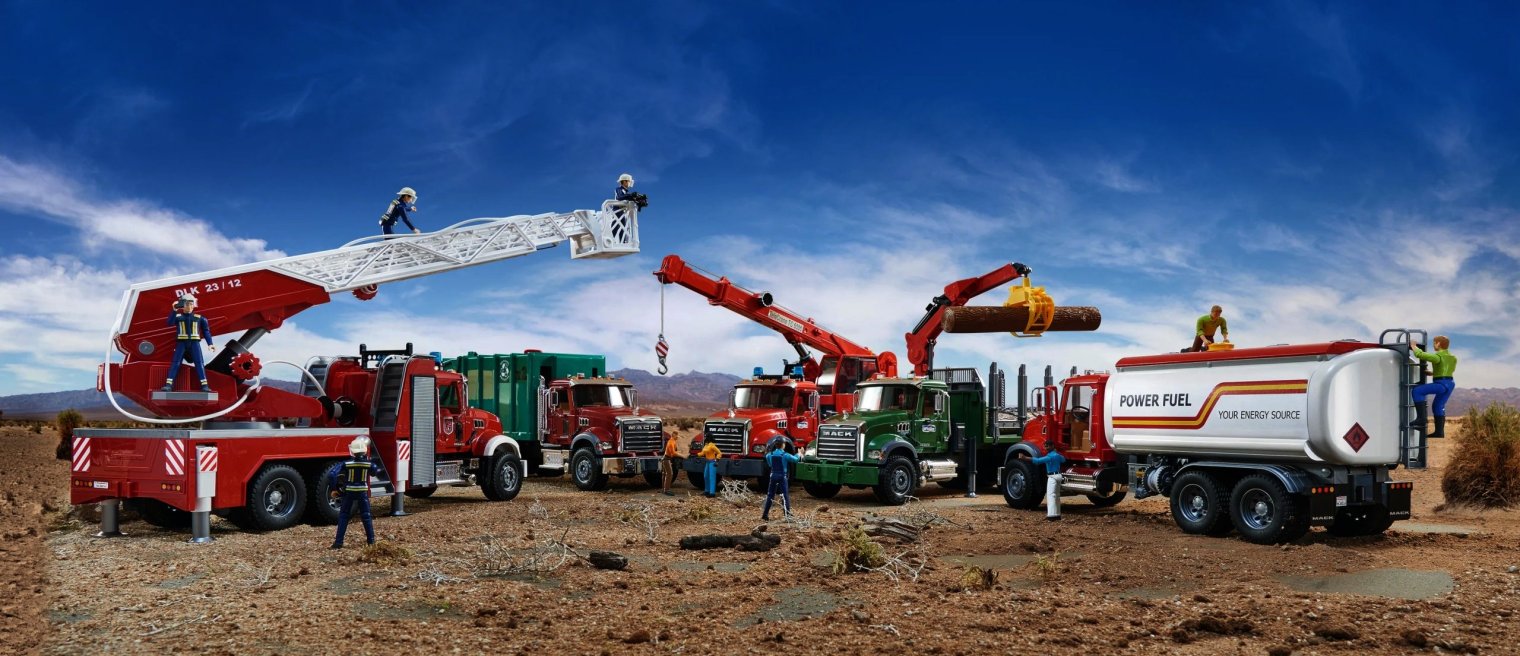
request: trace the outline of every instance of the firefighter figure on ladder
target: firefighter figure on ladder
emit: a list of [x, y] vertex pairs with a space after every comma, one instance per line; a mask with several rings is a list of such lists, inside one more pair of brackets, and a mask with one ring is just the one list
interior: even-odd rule
[[196, 300], [192, 294], [184, 294], [176, 301], [168, 317], [167, 325], [175, 328], [175, 349], [166, 380], [162, 388], [163, 392], [171, 392], [174, 388], [176, 376], [187, 354], [192, 357], [201, 392], [211, 392], [205, 373], [204, 357], [200, 348], [200, 342], [204, 340], [209, 350], [215, 350], [209, 322], [202, 316], [195, 312]]

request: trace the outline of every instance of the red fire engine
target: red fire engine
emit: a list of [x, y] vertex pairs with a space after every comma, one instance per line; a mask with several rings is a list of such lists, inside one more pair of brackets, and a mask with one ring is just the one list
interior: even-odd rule
[[[134, 285], [126, 292], [111, 342], [124, 361], [102, 365], [98, 387], [109, 394], [117, 391], [156, 416], [142, 417], [121, 411], [134, 420], [164, 426], [150, 429], [84, 429], [75, 432], [70, 501], [103, 504], [103, 533], [115, 533], [117, 502], [129, 499], [150, 522], [167, 526], [193, 523], [197, 539], [206, 539], [209, 512], [215, 511], [243, 527], [264, 530], [286, 528], [303, 519], [332, 522], [337, 512], [320, 492], [324, 472], [347, 455], [347, 445], [357, 436], [369, 436], [384, 473], [374, 481], [376, 492], [427, 496], [439, 486], [478, 483], [491, 500], [514, 497], [524, 475], [518, 448], [492, 413], [469, 407], [465, 378], [410, 350], [371, 351], [362, 346], [357, 356], [314, 357], [301, 371], [301, 390], [292, 392], [261, 383], [262, 364], [251, 350], [260, 338], [297, 313], [349, 291], [364, 301], [376, 296], [378, 285], [525, 255], [569, 242], [571, 258], [611, 258], [638, 252], [637, 207], [609, 200], [601, 209], [465, 221], [436, 232], [410, 236], [364, 238], [330, 250]], [[211, 392], [159, 390], [170, 370], [175, 336], [164, 320], [173, 302], [185, 293], [193, 293], [215, 332], [235, 335], [206, 367]], [[393, 508], [401, 515], [400, 495], [393, 494]]]

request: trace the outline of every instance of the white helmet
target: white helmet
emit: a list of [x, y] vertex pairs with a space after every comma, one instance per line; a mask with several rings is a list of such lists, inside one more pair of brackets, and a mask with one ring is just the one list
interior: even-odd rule
[[620, 183], [626, 181], [631, 184], [635, 181], [632, 175], [627, 173], [624, 173], [619, 176], [618, 181]]
[[194, 295], [186, 293], [180, 296], [178, 300], [177, 305], [182, 306], [188, 304], [193, 304], [198, 303]]
[[355, 456], [362, 456], [367, 453], [370, 441], [367, 437], [359, 436], [352, 441], [349, 446], [349, 452]]
[[411, 196], [415, 199], [417, 195], [416, 191], [410, 187], [403, 187], [397, 193], [398, 196], [402, 195], [406, 195]]

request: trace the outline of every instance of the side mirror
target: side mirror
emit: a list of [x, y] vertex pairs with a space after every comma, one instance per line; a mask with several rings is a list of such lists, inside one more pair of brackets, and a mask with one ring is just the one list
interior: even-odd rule
[[628, 392], [629, 396], [629, 402], [631, 407], [636, 408], [638, 407], [637, 400], [637, 394], [636, 390], [630, 388]]
[[943, 414], [945, 406], [945, 401], [946, 399], [945, 394], [936, 392], [934, 396], [933, 409], [935, 415]]
[[558, 408], [560, 404], [560, 394], [558, 389], [551, 389], [549, 392], [549, 405], [553, 408]]
[[820, 396], [818, 392], [815, 391], [810, 394], [808, 404], [809, 409], [816, 412], [819, 408], [820, 402]]
[[736, 409], [737, 398], [737, 389], [731, 389], [728, 395], [727, 404], [728, 409]]

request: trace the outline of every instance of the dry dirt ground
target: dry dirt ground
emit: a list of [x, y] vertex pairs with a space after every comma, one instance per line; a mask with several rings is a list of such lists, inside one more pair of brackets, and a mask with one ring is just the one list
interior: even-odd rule
[[[1437, 440], [1431, 471], [1397, 473], [1416, 481], [1416, 518], [1379, 537], [1334, 540], [1318, 529], [1295, 545], [1269, 546], [1179, 534], [1160, 500], [1127, 501], [1104, 511], [1073, 501], [1063, 522], [1045, 522], [1041, 513], [1010, 510], [994, 491], [973, 500], [933, 486], [905, 509], [876, 509], [867, 492], [848, 491], [825, 503], [797, 494], [798, 523], [770, 522], [783, 541], [773, 552], [681, 551], [676, 543], [682, 535], [747, 532], [759, 524], [759, 509], [703, 499], [682, 481], [674, 498], [651, 492], [635, 479], [615, 479], [609, 492], [584, 494], [562, 479], [531, 479], [513, 502], [489, 503], [473, 488], [445, 489], [428, 501], [408, 500], [409, 517], [376, 519], [382, 543], [405, 548], [411, 555], [375, 562], [361, 558], [360, 539], [341, 552], [328, 551], [333, 528], [304, 526], [269, 534], [244, 533], [216, 521], [213, 545], [187, 544], [187, 534], [162, 531], [135, 520], [124, 525], [128, 538], [102, 539], [63, 504], [67, 468], [50, 458], [52, 435], [3, 432], [4, 599], [0, 599], [7, 651], [49, 653], [285, 653], [474, 652], [608, 654], [1126, 653], [1183, 654], [1516, 653], [1520, 638], [1520, 573], [1520, 512], [1433, 509], [1440, 503], [1438, 476], [1446, 444]], [[886, 544], [909, 565], [895, 571], [834, 574], [829, 568], [840, 530], [871, 510], [918, 521], [937, 519], [919, 546]], [[612, 550], [630, 557], [628, 571], [601, 571], [563, 556], [559, 539], [577, 551]], [[966, 590], [968, 565], [993, 569], [996, 583]]]

